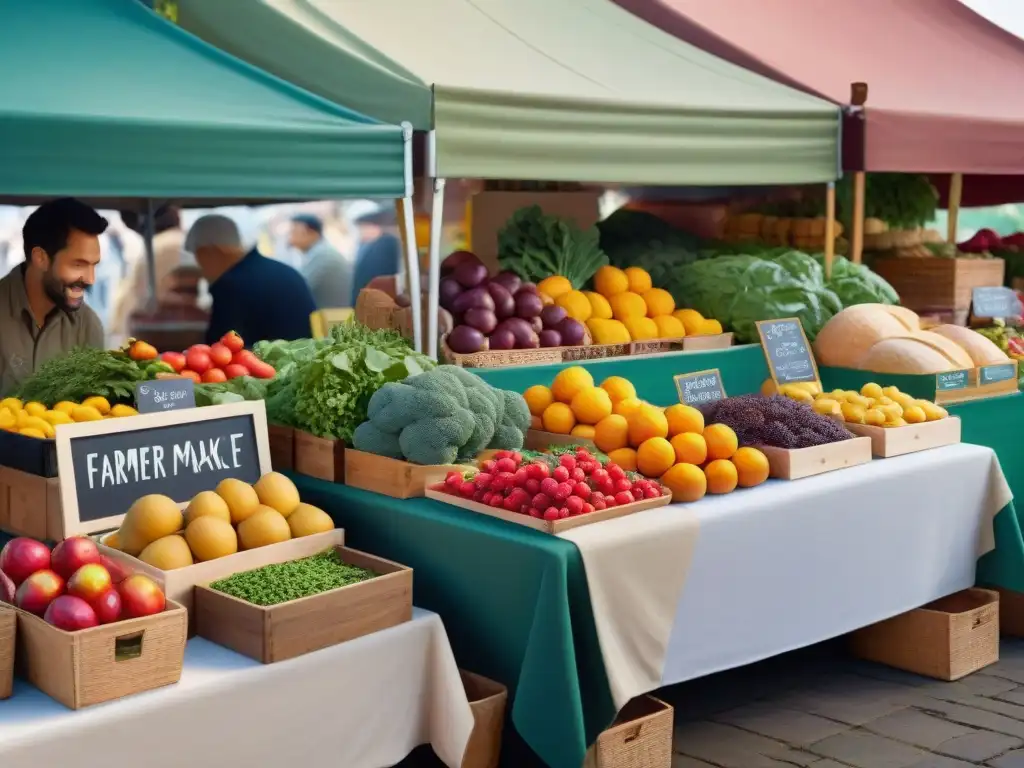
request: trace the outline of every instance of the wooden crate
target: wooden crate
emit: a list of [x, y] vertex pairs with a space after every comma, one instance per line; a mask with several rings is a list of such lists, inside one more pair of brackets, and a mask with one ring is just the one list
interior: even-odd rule
[[101, 552], [126, 565], [129, 570], [150, 576], [162, 587], [167, 597], [182, 605], [188, 612], [188, 637], [194, 636], [196, 632], [194, 601], [194, 589], [196, 585], [208, 583], [238, 572], [313, 555], [335, 546], [344, 544], [344, 532], [341, 528], [240, 552], [228, 556], [168, 571], [164, 571], [123, 552], [100, 545]]
[[977, 287], [1000, 286], [1004, 283], [1005, 263], [1002, 259], [932, 258], [888, 258], [875, 260], [872, 269], [891, 284], [898, 294], [903, 306], [916, 311], [932, 311], [936, 308], [963, 310], [970, 307], [973, 288]]
[[1018, 377], [1019, 361], [1011, 358], [1004, 363], [994, 365], [1011, 365], [1015, 369], [1012, 376], [1003, 380], [986, 384], [980, 384], [981, 374], [981, 368], [974, 368], [969, 371], [969, 386], [963, 389], [951, 390], [936, 390], [935, 397], [935, 403], [942, 405], [952, 404], [1017, 393], [1019, 389]]
[[343, 441], [318, 437], [302, 430], [294, 430], [294, 472], [331, 482], [343, 483], [344, 477], [345, 445]]
[[947, 417], [940, 420], [889, 428], [876, 426], [847, 423], [843, 424], [849, 431], [857, 435], [870, 438], [873, 456], [883, 458], [893, 457], [924, 450], [961, 443], [961, 425], [959, 417]]
[[450, 470], [463, 471], [471, 468], [464, 465], [420, 465], [352, 449], [347, 449], [345, 453], [345, 485], [366, 490], [401, 499], [420, 497], [424, 496], [424, 486], [443, 478]]
[[734, 336], [732, 332], [726, 333], [688, 336], [682, 339], [682, 349], [685, 351], [701, 351], [730, 348], [734, 342]]
[[460, 669], [460, 674], [474, 719], [474, 727], [465, 750], [461, 768], [498, 768], [499, 764], [503, 730], [507, 700], [507, 689], [504, 685], [477, 674]]
[[60, 480], [56, 477], [46, 477], [0, 466], [0, 530], [45, 541], [59, 541], [64, 539], [64, 520], [60, 494]]
[[13, 677], [16, 637], [17, 615], [16, 610], [11, 606], [0, 604], [0, 701], [11, 697], [13, 686]]
[[620, 712], [613, 724], [599, 735], [593, 748], [596, 768], [669, 768], [672, 764], [672, 746], [674, 715], [673, 707], [660, 700], [648, 695], [642, 695], [628, 702]]
[[552, 446], [580, 445], [586, 447], [590, 450], [597, 450], [593, 440], [564, 434], [549, 432], [541, 430], [530, 429], [525, 433], [524, 448], [530, 450], [543, 452]]
[[796, 480], [866, 463], [871, 460], [872, 452], [871, 438], [865, 437], [853, 437], [855, 438], [799, 449], [786, 449], [769, 446], [757, 446], [768, 457], [770, 468], [770, 477], [787, 480]]
[[851, 648], [858, 657], [944, 681], [956, 680], [999, 661], [999, 593], [990, 590], [971, 588], [940, 599], [927, 605], [857, 631], [851, 635]]
[[178, 682], [181, 675], [186, 639], [187, 616], [184, 607], [168, 598], [166, 609], [160, 614], [117, 622], [74, 632], [66, 632], [51, 625], [35, 615], [18, 610], [18, 667], [24, 677], [43, 692], [71, 709], [76, 709], [113, 700]]
[[341, 545], [335, 548], [344, 562], [373, 571], [377, 576], [366, 581], [273, 606], [259, 606], [201, 585], [196, 587], [196, 615], [199, 635], [266, 664], [284, 660], [350, 640], [409, 621], [412, 617], [412, 569]]
[[294, 469], [294, 456], [295, 430], [291, 427], [268, 423], [268, 437], [271, 456], [271, 465], [275, 471], [288, 471]]
[[667, 505], [672, 502], [670, 493], [657, 498], [648, 499], [555, 521], [549, 521], [497, 508], [447, 493], [442, 482], [425, 488], [425, 496], [441, 502], [508, 521], [550, 534], [557, 534], [584, 525], [592, 524]]

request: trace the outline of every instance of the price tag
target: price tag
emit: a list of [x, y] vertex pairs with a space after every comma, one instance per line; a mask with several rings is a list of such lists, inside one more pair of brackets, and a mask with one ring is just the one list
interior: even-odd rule
[[937, 391], [951, 391], [968, 388], [969, 384], [969, 370], [959, 370], [957, 371], [944, 372], [936, 374], [936, 387]]
[[776, 385], [819, 381], [818, 372], [809, 343], [798, 317], [773, 320], [757, 321], [756, 324], [771, 376]]
[[1016, 367], [1012, 363], [1008, 364], [999, 364], [984, 366], [980, 367], [979, 378], [979, 386], [991, 384], [1015, 378], [1016, 374]]
[[985, 318], [1002, 319], [1021, 316], [1024, 309], [1015, 291], [1009, 288], [1001, 286], [975, 287], [972, 292], [972, 313], [974, 317]]
[[724, 399], [726, 395], [718, 368], [690, 373], [678, 374], [673, 377], [681, 403], [696, 406]]
[[195, 407], [194, 382], [188, 378], [172, 378], [137, 383], [135, 397], [137, 409], [141, 414], [168, 411]]

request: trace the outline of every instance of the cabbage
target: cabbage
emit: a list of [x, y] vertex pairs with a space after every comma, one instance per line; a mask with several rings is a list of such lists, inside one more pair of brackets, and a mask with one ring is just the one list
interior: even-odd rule
[[[893, 305], [899, 304], [898, 294], [887, 281], [864, 265], [854, 263], [842, 256], [836, 256], [833, 261], [831, 278], [827, 282], [828, 287], [838, 295], [844, 307], [865, 303], [879, 303]], [[824, 263], [824, 254], [815, 254], [813, 258], [823, 269]]]

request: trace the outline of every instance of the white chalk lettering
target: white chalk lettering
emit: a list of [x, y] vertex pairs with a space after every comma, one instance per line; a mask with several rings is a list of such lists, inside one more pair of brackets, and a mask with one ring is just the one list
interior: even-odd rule
[[124, 472], [125, 462], [125, 456], [123, 452], [118, 450], [114, 454], [114, 466], [113, 470], [114, 474], [111, 479], [111, 484], [117, 484], [123, 481], [120, 479], [124, 477], [123, 482], [127, 483], [127, 477]]
[[97, 471], [96, 469], [95, 462], [98, 454], [94, 453], [88, 453], [86, 459], [89, 487], [91, 489], [95, 487], [95, 479], [94, 477]]
[[162, 477], [166, 477], [166, 473], [163, 462], [164, 454], [164, 448], [156, 444], [153, 449], [154, 479], [158, 479]]
[[231, 445], [232, 461], [235, 468], [242, 467], [239, 458], [241, 452], [241, 448], [238, 444], [238, 440], [245, 436], [241, 433], [233, 433], [230, 435]]
[[148, 447], [142, 447], [140, 450], [140, 470], [141, 480], [146, 481], [151, 479], [148, 471], [150, 462], [149, 454], [151, 449]]
[[103, 465], [101, 481], [101, 488], [109, 484], [114, 486], [115, 482], [114, 468], [109, 456], [103, 456]]
[[187, 467], [191, 464], [190, 457], [191, 443], [186, 443], [182, 445], [175, 445], [173, 448], [173, 475], [178, 475], [179, 471], [179, 465]]

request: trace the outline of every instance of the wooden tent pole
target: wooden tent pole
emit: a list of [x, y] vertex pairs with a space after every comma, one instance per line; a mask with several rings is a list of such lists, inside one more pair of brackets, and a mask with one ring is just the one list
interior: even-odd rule
[[865, 174], [862, 170], [854, 173], [853, 182], [853, 201], [851, 247], [851, 261], [858, 264], [862, 263], [862, 256], [864, 241], [865, 195]]
[[954, 245], [957, 241], [958, 220], [962, 196], [963, 182], [963, 177], [961, 173], [953, 173], [950, 177], [950, 183], [948, 195], [948, 213], [947, 242]]
[[836, 197], [835, 182], [828, 182], [826, 189], [826, 211], [825, 234], [825, 248], [824, 252], [825, 264], [825, 276], [827, 280], [831, 277], [835, 250], [835, 223]]

